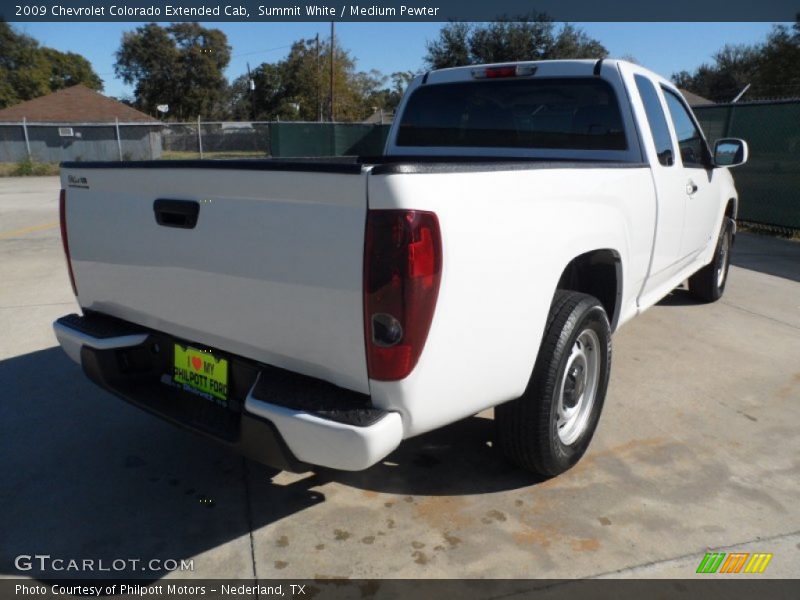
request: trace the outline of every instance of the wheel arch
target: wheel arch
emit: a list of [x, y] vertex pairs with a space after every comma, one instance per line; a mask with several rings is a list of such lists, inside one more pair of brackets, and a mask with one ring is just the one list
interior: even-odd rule
[[736, 220], [738, 215], [738, 201], [736, 197], [732, 197], [727, 200], [727, 203], [725, 209], [724, 216], [729, 217]]
[[571, 259], [561, 272], [556, 288], [580, 292], [592, 295], [600, 301], [607, 313], [611, 327], [612, 333], [616, 328], [620, 317], [623, 289], [623, 281], [622, 260], [619, 252], [609, 248], [602, 248], [585, 252]]

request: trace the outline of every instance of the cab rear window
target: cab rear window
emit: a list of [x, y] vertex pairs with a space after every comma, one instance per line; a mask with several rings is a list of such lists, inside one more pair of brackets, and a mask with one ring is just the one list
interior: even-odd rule
[[429, 85], [420, 86], [410, 97], [402, 117], [396, 145], [410, 147], [477, 147], [606, 150], [627, 150], [627, 143], [617, 98], [611, 86], [603, 80], [584, 78], [532, 78]]

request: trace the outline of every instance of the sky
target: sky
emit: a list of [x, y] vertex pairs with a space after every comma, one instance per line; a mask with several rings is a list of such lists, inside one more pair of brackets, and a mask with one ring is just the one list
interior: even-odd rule
[[[773, 25], [766, 23], [593, 23], [575, 23], [605, 45], [612, 57], [631, 56], [640, 64], [666, 77], [681, 70], [691, 71], [704, 62], [709, 62], [713, 54], [725, 44], [754, 43], [762, 41]], [[443, 23], [336, 23], [336, 38], [357, 60], [357, 68], [361, 70], [377, 70], [387, 75], [400, 70], [423, 70], [426, 42], [436, 38]], [[116, 78], [113, 71], [114, 53], [118, 48], [123, 32], [132, 30], [142, 23], [15, 23], [15, 27], [37, 39], [43, 45], [78, 53], [86, 57], [104, 82], [104, 94], [114, 97], [130, 96], [132, 89]], [[206, 26], [218, 28], [225, 32], [232, 47], [232, 60], [225, 74], [231, 79], [245, 72], [247, 63], [253, 67], [264, 62], [275, 62], [286, 55], [293, 41], [304, 38], [313, 38], [318, 32], [323, 39], [330, 35], [330, 23], [295, 22], [291, 23], [243, 23], [202, 23]]]

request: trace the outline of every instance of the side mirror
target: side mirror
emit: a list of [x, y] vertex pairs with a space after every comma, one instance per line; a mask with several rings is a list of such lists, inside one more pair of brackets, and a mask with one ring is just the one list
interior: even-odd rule
[[749, 152], [747, 143], [743, 140], [734, 138], [725, 138], [716, 141], [714, 149], [714, 165], [720, 167], [734, 167], [743, 164], [747, 161]]

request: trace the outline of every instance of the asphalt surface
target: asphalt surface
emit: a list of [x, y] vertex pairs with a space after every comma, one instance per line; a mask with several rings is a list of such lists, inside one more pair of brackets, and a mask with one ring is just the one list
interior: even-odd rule
[[[800, 566], [800, 243], [749, 234], [738, 235], [726, 295], [716, 305], [697, 305], [680, 289], [615, 334], [612, 380], [598, 432], [581, 464], [561, 477], [540, 484], [506, 464], [491, 445], [492, 414], [483, 414], [406, 442], [383, 463], [361, 473], [275, 473], [135, 409], [92, 385], [56, 345], [50, 323], [57, 317], [78, 310], [67, 279], [57, 224], [57, 178], [0, 179], [0, 576], [76, 576], [89, 574], [15, 569], [17, 555], [42, 553], [61, 558], [192, 559], [194, 571], [174, 571], [167, 577], [433, 577], [550, 578], [575, 577], [692, 577], [706, 551], [774, 553], [763, 577], [797, 577]], [[166, 574], [156, 569], [124, 573], [155, 580]]]

